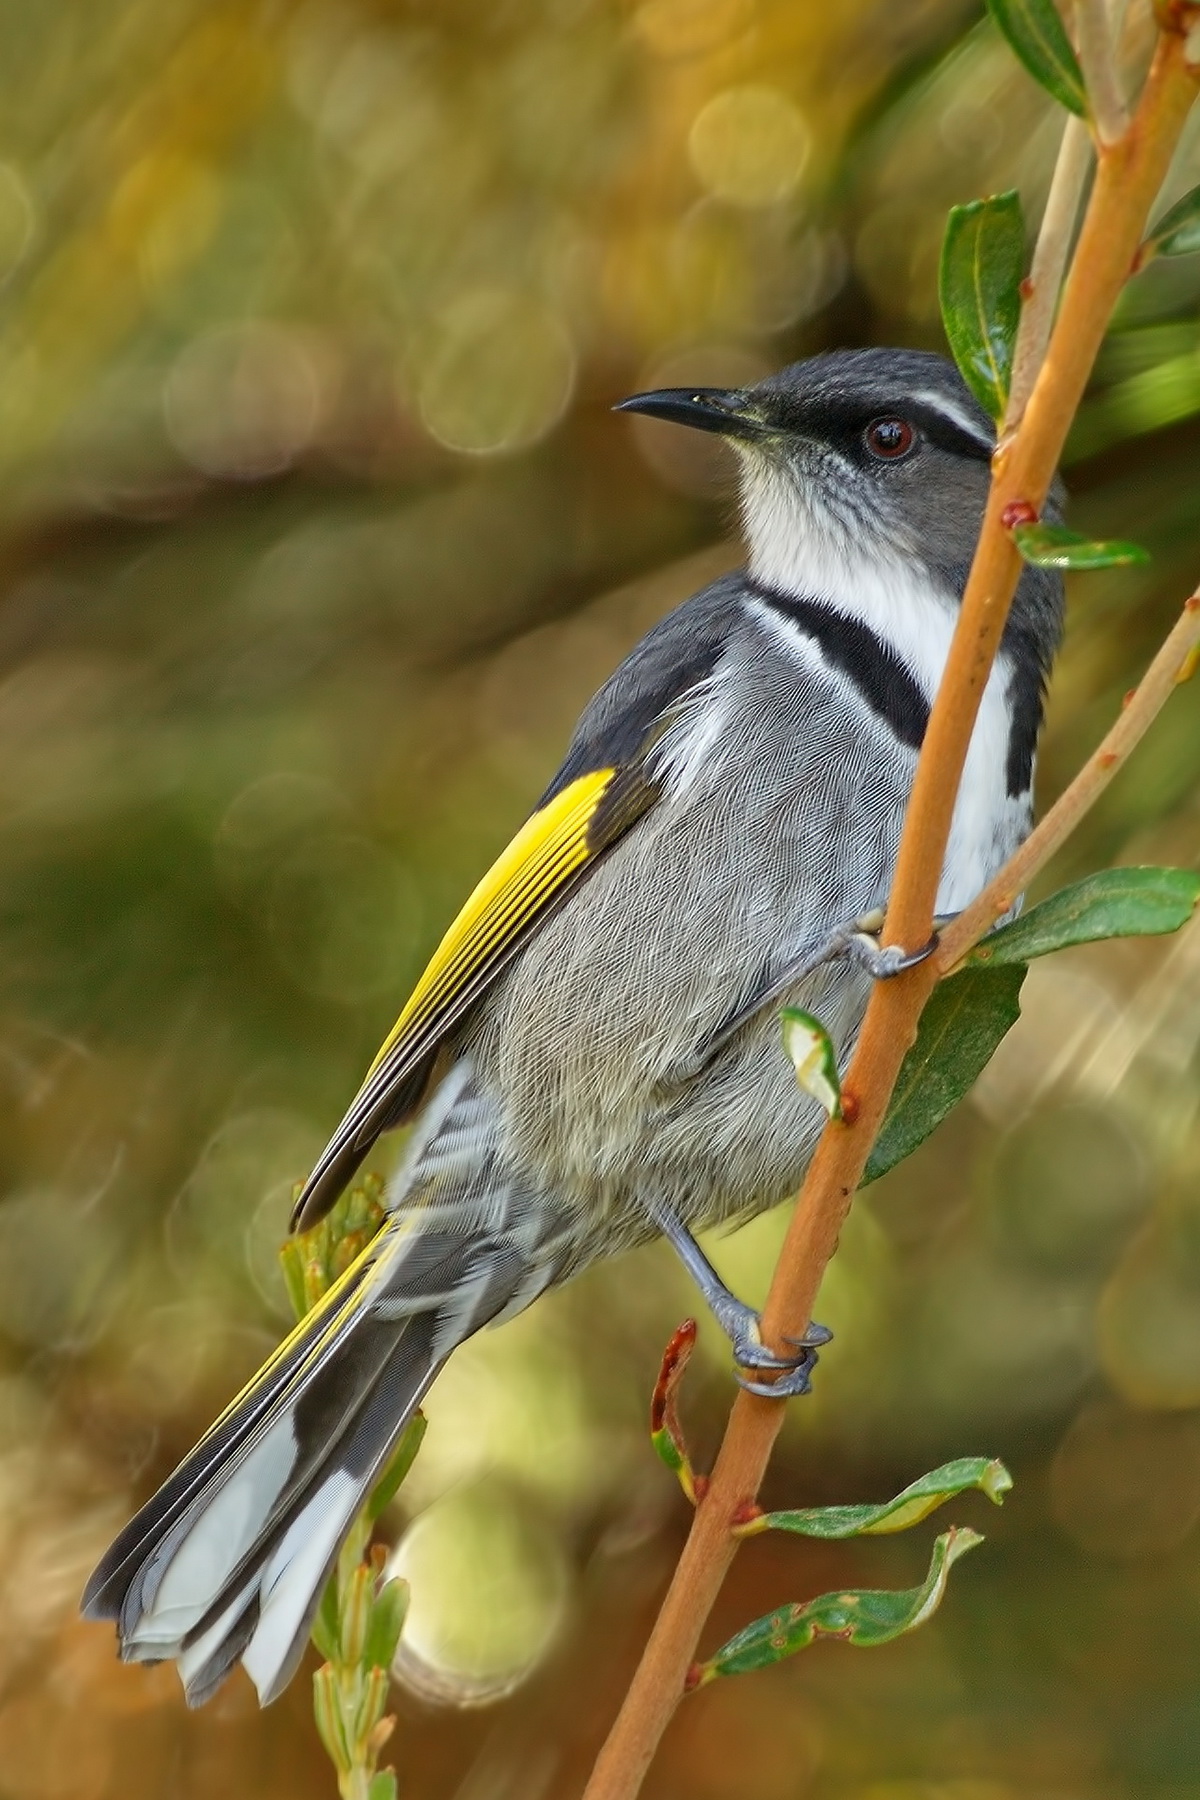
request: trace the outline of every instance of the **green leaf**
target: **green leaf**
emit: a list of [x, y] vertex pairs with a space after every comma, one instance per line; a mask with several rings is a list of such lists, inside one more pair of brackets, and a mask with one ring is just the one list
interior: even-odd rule
[[397, 1800], [397, 1781], [395, 1773], [391, 1768], [375, 1773], [371, 1778], [368, 1790], [368, 1800]]
[[987, 0], [989, 12], [1010, 47], [1027, 70], [1059, 103], [1078, 116], [1086, 118], [1089, 112], [1085, 82], [1077, 59], [1053, 0]]
[[702, 1686], [719, 1677], [750, 1672], [783, 1661], [823, 1637], [834, 1637], [857, 1647], [875, 1647], [891, 1641], [926, 1621], [938, 1607], [945, 1592], [950, 1568], [963, 1554], [984, 1540], [970, 1528], [953, 1527], [936, 1540], [928, 1573], [921, 1586], [906, 1590], [853, 1590], [824, 1594], [808, 1602], [784, 1606], [735, 1635], [705, 1663], [692, 1667], [688, 1687]]
[[835, 1050], [827, 1031], [816, 1017], [798, 1008], [781, 1009], [781, 1018], [784, 1047], [794, 1065], [799, 1085], [821, 1105], [827, 1116], [840, 1119], [842, 1115], [840, 1080]]
[[365, 1510], [366, 1517], [372, 1523], [377, 1520], [390, 1502], [409, 1473], [425, 1435], [426, 1421], [424, 1414], [418, 1410], [409, 1422], [390, 1461], [371, 1494]]
[[311, 1639], [319, 1653], [326, 1662], [337, 1662], [339, 1654], [338, 1619], [338, 1587], [336, 1576], [331, 1576], [326, 1583], [319, 1607], [311, 1629]]
[[335, 1575], [338, 1587], [340, 1605], [342, 1595], [353, 1580], [357, 1569], [367, 1554], [371, 1536], [371, 1525], [364, 1508], [357, 1515], [341, 1546], [335, 1567]]
[[781, 1530], [809, 1537], [825, 1539], [843, 1539], [859, 1535], [883, 1534], [905, 1530], [925, 1518], [949, 1499], [971, 1489], [982, 1491], [998, 1506], [1012, 1486], [1012, 1478], [1001, 1461], [976, 1457], [955, 1459], [918, 1479], [889, 1501], [872, 1505], [842, 1505], [764, 1513], [737, 1530], [739, 1536], [756, 1535], [767, 1530]]
[[921, 1016], [917, 1038], [904, 1060], [882, 1129], [868, 1159], [863, 1185], [878, 1178], [916, 1149], [966, 1093], [1020, 1014], [1019, 993], [1026, 969], [1020, 963], [996, 968], [969, 968], [938, 985]]
[[1013, 349], [1020, 313], [1020, 287], [1024, 265], [1024, 229], [1019, 197], [1016, 190], [952, 208], [947, 221], [939, 272], [940, 303], [946, 337], [961, 374], [983, 406], [998, 420], [1004, 412], [1009, 389]]
[[364, 1666], [390, 1669], [399, 1641], [408, 1609], [410, 1596], [409, 1584], [401, 1578], [395, 1578], [385, 1585], [374, 1601], [366, 1634], [362, 1659]]
[[338, 1665], [347, 1668], [353, 1668], [362, 1664], [365, 1643], [374, 1600], [374, 1571], [367, 1565], [361, 1564], [354, 1569], [352, 1577], [342, 1587], [339, 1596], [338, 1636], [339, 1646]]
[[352, 1756], [346, 1737], [336, 1673], [327, 1663], [314, 1673], [314, 1717], [318, 1733], [326, 1750], [339, 1774], [348, 1774], [352, 1765]]
[[1100, 871], [1064, 889], [981, 941], [966, 958], [966, 970], [1022, 966], [1034, 958], [1078, 944], [1117, 937], [1158, 935], [1173, 932], [1188, 922], [1200, 900], [1200, 874], [1192, 870], [1147, 866], [1131, 866]]
[[1148, 564], [1151, 559], [1148, 551], [1132, 542], [1118, 540], [1092, 541], [1062, 526], [1037, 522], [1014, 526], [1011, 535], [1024, 560], [1036, 567], [1078, 571], [1112, 567]]
[[1154, 256], [1176, 256], [1200, 252], [1200, 186], [1194, 188], [1166, 212], [1151, 229], [1139, 252], [1138, 267], [1142, 266]]
[[358, 1702], [353, 1715], [352, 1740], [356, 1753], [356, 1760], [369, 1766], [375, 1759], [370, 1750], [370, 1738], [377, 1724], [382, 1720], [388, 1699], [390, 1674], [388, 1668], [373, 1666], [360, 1675], [358, 1690]]
[[305, 1256], [299, 1241], [295, 1237], [287, 1239], [279, 1248], [279, 1257], [287, 1294], [297, 1320], [302, 1320], [309, 1308], [305, 1277]]

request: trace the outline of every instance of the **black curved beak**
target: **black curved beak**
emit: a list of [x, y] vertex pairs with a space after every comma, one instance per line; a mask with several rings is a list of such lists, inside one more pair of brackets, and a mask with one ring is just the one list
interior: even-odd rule
[[752, 411], [744, 394], [731, 390], [703, 389], [665, 389], [638, 394], [619, 402], [612, 408], [616, 411], [634, 412], [730, 437], [757, 438], [764, 431], [764, 422], [756, 411]]

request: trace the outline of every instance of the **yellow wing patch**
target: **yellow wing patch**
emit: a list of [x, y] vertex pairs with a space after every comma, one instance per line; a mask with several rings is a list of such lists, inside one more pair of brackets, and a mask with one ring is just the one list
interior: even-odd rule
[[591, 855], [587, 828], [617, 771], [606, 769], [581, 776], [529, 819], [477, 886], [439, 944], [395, 1026], [371, 1065], [364, 1087], [402, 1038], [432, 1018], [498, 948], [502, 947]]
[[439, 1044], [463, 1012], [494, 977], [550, 904], [654, 802], [658, 786], [636, 767], [593, 770], [573, 780], [527, 821], [469, 898], [443, 938], [349, 1108], [311, 1174], [293, 1212], [293, 1228], [307, 1228], [329, 1208], [378, 1133], [394, 1123], [416, 1104]]

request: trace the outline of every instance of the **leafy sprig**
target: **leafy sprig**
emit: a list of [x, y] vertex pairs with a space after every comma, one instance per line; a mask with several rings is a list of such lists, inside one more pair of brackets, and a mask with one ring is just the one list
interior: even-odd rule
[[[370, 1543], [375, 1524], [409, 1472], [424, 1436], [425, 1420], [419, 1411], [408, 1425], [342, 1547], [313, 1624], [312, 1640], [324, 1662], [314, 1675], [314, 1717], [321, 1740], [334, 1765], [341, 1800], [397, 1800], [395, 1771], [378, 1768], [378, 1760], [394, 1729], [394, 1718], [386, 1713], [390, 1674], [410, 1601], [407, 1582], [386, 1576], [386, 1547]], [[284, 1279], [298, 1320], [303, 1318], [361, 1253], [382, 1225], [384, 1184], [379, 1176], [367, 1175], [339, 1199], [328, 1215], [309, 1231], [290, 1238], [279, 1250]]]

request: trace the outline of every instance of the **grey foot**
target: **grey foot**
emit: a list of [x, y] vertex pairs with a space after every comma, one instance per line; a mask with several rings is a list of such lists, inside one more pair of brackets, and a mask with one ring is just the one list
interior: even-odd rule
[[[832, 1333], [824, 1326], [812, 1322], [802, 1339], [785, 1339], [797, 1349], [794, 1356], [781, 1356], [769, 1350], [762, 1342], [759, 1316], [751, 1308], [729, 1296], [729, 1302], [719, 1308], [714, 1306], [714, 1314], [730, 1339], [734, 1360], [738, 1366], [737, 1381], [746, 1391], [765, 1397], [781, 1399], [806, 1394], [810, 1391], [812, 1374], [818, 1359], [819, 1349], [831, 1341]], [[744, 1370], [758, 1370], [775, 1376], [771, 1381], [757, 1381], [746, 1376]]]
[[667, 1204], [659, 1201], [648, 1204], [648, 1211], [673, 1246], [700, 1289], [716, 1321], [729, 1338], [738, 1368], [779, 1373], [773, 1382], [755, 1383], [738, 1374], [737, 1379], [748, 1391], [779, 1399], [809, 1392], [818, 1350], [832, 1340], [830, 1330], [816, 1323], [810, 1324], [802, 1340], [788, 1339], [798, 1353], [793, 1356], [778, 1356], [762, 1343], [759, 1315], [728, 1290], [682, 1221]]
[[794, 1370], [802, 1364], [816, 1362], [815, 1352], [831, 1341], [832, 1333], [820, 1324], [812, 1324], [802, 1339], [787, 1339], [800, 1353], [796, 1356], [778, 1355], [767, 1348], [762, 1341], [759, 1314], [722, 1287], [719, 1291], [706, 1294], [713, 1316], [729, 1338], [735, 1361], [740, 1368], [774, 1371]]
[[755, 1381], [738, 1372], [735, 1378], [744, 1391], [765, 1398], [780, 1400], [807, 1395], [811, 1390], [811, 1378], [818, 1356], [816, 1350], [808, 1350], [785, 1371], [771, 1381]]
[[842, 956], [854, 962], [876, 980], [888, 979], [925, 961], [938, 947], [939, 935], [936, 925], [927, 943], [919, 949], [911, 952], [898, 945], [884, 947], [879, 944], [876, 934], [883, 925], [877, 913], [855, 921], [831, 934], [825, 947], [825, 956], [831, 958]]

